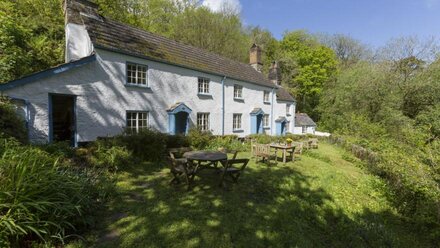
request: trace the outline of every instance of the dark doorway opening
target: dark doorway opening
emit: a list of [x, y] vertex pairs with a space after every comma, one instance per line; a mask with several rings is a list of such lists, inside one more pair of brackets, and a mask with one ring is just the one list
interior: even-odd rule
[[187, 130], [188, 118], [189, 114], [186, 112], [180, 112], [175, 115], [175, 134], [186, 134]]
[[257, 123], [256, 132], [258, 134], [262, 133], [263, 129], [262, 130], [263, 114], [259, 114], [258, 116], [257, 114], [257, 118], [256, 125]]
[[65, 141], [69, 142], [71, 146], [75, 146], [76, 125], [75, 124], [75, 96], [63, 95], [50, 95], [51, 107], [51, 131], [52, 137], [51, 141], [57, 141], [55, 142]]

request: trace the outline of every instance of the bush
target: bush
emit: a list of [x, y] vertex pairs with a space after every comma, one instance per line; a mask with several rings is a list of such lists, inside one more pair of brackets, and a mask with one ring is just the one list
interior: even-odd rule
[[202, 150], [207, 148], [214, 137], [211, 132], [205, 131], [201, 131], [201, 130], [197, 128], [193, 128], [189, 130], [188, 139], [191, 146], [195, 149]]
[[114, 142], [111, 144], [119, 146], [124, 147], [133, 154], [136, 159], [140, 159], [145, 161], [149, 161], [153, 162], [162, 161], [166, 154], [166, 147], [168, 138], [166, 134], [161, 133], [158, 131], [150, 129], [145, 129], [137, 133], [132, 134], [127, 132], [112, 139], [108, 142]]
[[230, 150], [244, 151], [246, 150], [246, 146], [239, 140], [237, 136], [233, 135], [229, 135], [225, 136], [217, 136], [212, 139], [209, 143], [206, 149], [211, 150], [217, 150], [220, 148], [224, 148]]
[[76, 158], [87, 165], [92, 167], [105, 169], [113, 172], [132, 163], [132, 153], [124, 147], [116, 145], [106, 140], [99, 140], [89, 144], [88, 148], [83, 148], [77, 149], [76, 154]]
[[169, 148], [175, 148], [184, 147], [188, 147], [191, 145], [188, 137], [187, 137], [183, 135], [169, 135], [167, 136], [166, 147]]
[[112, 185], [104, 174], [89, 169], [72, 167], [68, 162], [46, 152], [37, 147], [23, 146], [13, 139], [0, 139], [0, 240], [0, 244], [7, 246], [28, 246], [29, 242], [37, 241], [50, 242], [63, 242], [66, 236], [81, 229], [89, 226], [93, 223], [97, 210], [107, 198], [111, 191]]
[[25, 121], [17, 115], [16, 111], [14, 107], [9, 100], [5, 98], [0, 96], [0, 133], [2, 133], [8, 137], [13, 137], [23, 143], [27, 141], [27, 131], [25, 125]]

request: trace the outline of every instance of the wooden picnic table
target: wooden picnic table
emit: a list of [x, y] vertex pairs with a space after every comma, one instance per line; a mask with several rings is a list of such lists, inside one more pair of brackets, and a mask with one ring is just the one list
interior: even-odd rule
[[282, 150], [283, 154], [283, 163], [286, 163], [287, 157], [287, 153], [290, 153], [291, 155], [291, 161], [294, 161], [294, 155], [295, 145], [291, 145], [275, 144], [270, 144], [270, 147], [275, 149], [275, 153], [276, 155], [278, 150]]
[[[196, 161], [197, 163], [197, 170], [199, 167], [212, 168], [216, 168], [217, 162], [221, 162], [222, 163], [228, 159], [227, 154], [222, 152], [216, 151], [191, 151], [183, 154], [183, 157], [187, 159], [192, 162]], [[207, 164], [203, 164], [203, 162], [208, 162]]]

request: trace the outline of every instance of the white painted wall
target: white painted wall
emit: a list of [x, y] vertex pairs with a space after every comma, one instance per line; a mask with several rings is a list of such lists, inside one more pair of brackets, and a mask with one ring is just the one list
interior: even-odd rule
[[[76, 95], [77, 123], [77, 138], [79, 142], [91, 141], [100, 136], [111, 136], [121, 133], [126, 125], [126, 111], [150, 111], [150, 126], [162, 132], [168, 132], [168, 115], [166, 110], [177, 102], [182, 102], [192, 109], [190, 120], [191, 126], [195, 125], [198, 112], [210, 112], [210, 128], [214, 134], [220, 135], [222, 123], [222, 92], [221, 77], [175, 66], [97, 49], [97, 61], [74, 69], [15, 88], [5, 91], [6, 95], [28, 100], [30, 104], [29, 108], [30, 116], [30, 137], [33, 142], [47, 142], [49, 131], [49, 93]], [[226, 78], [225, 83], [225, 134], [234, 134], [242, 137], [250, 134], [250, 112], [255, 108], [260, 108], [266, 113], [271, 114], [272, 105], [263, 103], [263, 90], [271, 91], [270, 88], [244, 82], [233, 80]], [[148, 79], [149, 89], [125, 85], [127, 61], [148, 65]], [[198, 77], [206, 77], [211, 79], [210, 86], [211, 97], [202, 97], [197, 95]], [[274, 120], [280, 116], [286, 116], [286, 103], [276, 103], [276, 96], [274, 98], [272, 130], [265, 130], [269, 133], [276, 133]], [[234, 133], [232, 129], [233, 113], [241, 113], [243, 132]], [[243, 85], [243, 95], [244, 101], [236, 101], [233, 97], [234, 84]], [[293, 128], [295, 108], [292, 104], [291, 115], [287, 117], [290, 121], [290, 127]]]
[[73, 60], [77, 60], [84, 57], [89, 56], [93, 51], [93, 45], [88, 34], [86, 29], [84, 25], [80, 25], [72, 23], [68, 23], [65, 27], [66, 42], [65, 59], [67, 63]]
[[295, 126], [294, 129], [294, 134], [310, 134], [315, 134], [316, 128], [317, 127], [311, 126], [307, 126], [305, 132], [306, 133], [303, 133], [303, 127], [301, 126]]
[[[292, 133], [294, 132], [295, 120], [294, 118], [296, 109], [296, 104], [293, 102], [281, 101], [277, 101], [277, 102], [274, 107], [274, 122], [277, 118], [281, 117], [285, 117], [288, 121], [290, 123], [287, 132]], [[288, 112], [287, 114], [286, 108], [286, 104], [290, 104], [291, 105], [289, 114]], [[275, 125], [274, 123], [273, 134], [273, 135], [277, 134]]]

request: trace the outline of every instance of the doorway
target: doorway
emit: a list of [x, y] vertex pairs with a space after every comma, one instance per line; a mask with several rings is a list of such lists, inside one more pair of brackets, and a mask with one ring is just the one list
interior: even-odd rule
[[175, 134], [181, 134], [185, 135], [187, 131], [187, 127], [189, 114], [186, 112], [181, 111], [183, 112], [178, 112], [175, 116]]
[[76, 146], [76, 130], [75, 109], [75, 105], [76, 97], [71, 95], [67, 95], [49, 94], [50, 106], [50, 142], [68, 142], [72, 146]]

